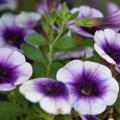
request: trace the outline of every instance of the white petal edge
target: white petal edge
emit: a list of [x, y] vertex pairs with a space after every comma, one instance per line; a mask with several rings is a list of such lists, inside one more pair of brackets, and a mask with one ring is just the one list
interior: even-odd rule
[[71, 107], [68, 101], [62, 100], [55, 98], [43, 97], [40, 101], [40, 103], [39, 103], [42, 109], [47, 112], [51, 114], [56, 114], [54, 115], [61, 114], [69, 114], [71, 110]]

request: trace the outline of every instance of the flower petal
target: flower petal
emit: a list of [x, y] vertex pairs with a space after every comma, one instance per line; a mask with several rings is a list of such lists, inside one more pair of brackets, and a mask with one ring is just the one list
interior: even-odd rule
[[86, 115], [86, 114], [93, 115], [99, 114], [103, 112], [106, 108], [106, 104], [105, 106], [104, 101], [98, 98], [99, 99], [93, 98], [88, 99], [90, 98], [86, 99], [81, 99], [75, 103], [74, 107], [76, 111], [77, 111], [81, 114]]
[[26, 99], [27, 99], [32, 102], [36, 103], [40, 101], [40, 99], [44, 96], [38, 92], [35, 85], [34, 86], [34, 81], [28, 81], [26, 82], [22, 85], [21, 85], [19, 89], [20, 93], [24, 95]]
[[83, 68], [82, 69], [83, 65], [83, 62], [79, 60], [74, 60], [65, 65], [65, 67], [64, 67], [59, 70], [58, 71], [56, 76], [57, 78], [57, 80], [67, 83], [72, 82], [74, 79], [75, 81], [76, 74], [77, 76], [80, 72], [81, 74], [81, 72]]
[[19, 77], [15, 83], [15, 85], [19, 85], [19, 84], [23, 83], [31, 77], [32, 73], [32, 68], [31, 64], [30, 64], [26, 62], [25, 63], [18, 67], [17, 68], [18, 72], [19, 70]]
[[71, 110], [70, 103], [69, 105], [68, 101], [56, 99], [56, 100], [48, 98], [49, 97], [43, 97], [40, 102], [40, 107], [41, 105], [42, 109], [49, 113], [54, 114], [69, 114]]

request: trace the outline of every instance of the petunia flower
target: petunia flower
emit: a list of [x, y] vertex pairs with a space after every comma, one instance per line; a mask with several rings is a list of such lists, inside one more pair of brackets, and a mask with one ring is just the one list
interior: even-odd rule
[[18, 26], [24, 28], [31, 28], [35, 27], [40, 19], [41, 15], [39, 13], [31, 12], [21, 12], [21, 14], [17, 15], [15, 20], [16, 20], [17, 27]]
[[120, 21], [119, 23], [120, 15], [120, 9], [115, 3], [109, 2], [107, 6], [107, 15], [105, 15], [105, 17], [99, 21], [100, 27], [103, 28], [108, 28], [112, 29], [116, 31], [119, 31], [120, 29]]
[[116, 6], [118, 5], [112, 2], [109, 2], [107, 5], [107, 14], [110, 14], [115, 12], [119, 10], [119, 6]]
[[94, 38], [95, 43], [94, 46], [97, 53], [104, 59], [108, 62], [115, 65], [119, 67], [120, 63], [120, 51], [119, 53], [120, 49], [120, 33], [118, 33], [111, 29], [106, 29], [103, 31], [101, 30], [96, 32]]
[[84, 115], [88, 114], [89, 115], [94, 115], [102, 113], [104, 111], [105, 111], [107, 105], [109, 106], [114, 104], [117, 98], [119, 89], [119, 86], [115, 79], [112, 76], [110, 69], [109, 69], [105, 66], [100, 64], [88, 61], [82, 62], [84, 61], [77, 60], [73, 60], [57, 71], [57, 80], [60, 81], [64, 82], [67, 86], [69, 90], [70, 98], [71, 103], [74, 109], [81, 114]]
[[31, 77], [32, 73], [32, 66], [30, 64], [26, 62], [24, 55], [19, 52], [9, 48], [0, 48], [0, 91], [9, 91], [15, 89], [16, 85], [22, 84], [22, 83], [26, 81]]
[[51, 0], [53, 1], [49, 0], [39, 0], [37, 11], [41, 14], [47, 13], [51, 13], [51, 12], [54, 8], [56, 11], [56, 8], [59, 12], [60, 6], [60, 0]]
[[25, 36], [33, 32], [33, 30], [31, 29], [24, 28], [18, 27], [15, 20], [16, 18], [14, 15], [10, 14], [4, 14], [0, 19], [0, 46], [7, 46], [11, 47], [20, 48], [20, 45], [25, 42], [24, 39]]
[[8, 9], [15, 10], [17, 5], [16, 6], [16, 1], [14, 0], [0, 0], [0, 10]]
[[84, 36], [91, 37], [93, 37], [94, 34], [98, 28], [98, 25], [97, 27], [96, 22], [94, 26], [90, 27], [85, 27], [77, 25], [73, 22], [77, 22], [75, 21], [82, 19], [86, 17], [90, 17], [95, 19], [102, 18], [103, 18], [103, 14], [98, 10], [97, 9], [86, 6], [81, 6], [77, 8], [73, 8], [71, 11], [72, 15], [73, 14], [77, 12], [79, 12], [79, 14], [75, 19], [70, 21], [65, 24], [66, 27], [67, 25], [67, 27], [72, 29], [72, 31]]
[[116, 31], [119, 31], [120, 29], [120, 21], [119, 23], [120, 15], [120, 9], [115, 3], [109, 2], [107, 5], [106, 9], [106, 13], [107, 13], [104, 17], [104, 18], [98, 20], [98, 25], [99, 27], [97, 28], [100, 28], [96, 30], [103, 30], [107, 28], [112, 29]]
[[91, 115], [80, 115], [78, 119], [79, 120], [97, 120], [97, 118], [95, 116]]
[[30, 80], [26, 82], [20, 87], [20, 91], [25, 97], [25, 98], [34, 103], [39, 103], [42, 109], [47, 112], [51, 114], [66, 114], [70, 113], [71, 109], [71, 105], [69, 103], [69, 97], [68, 90], [65, 84], [61, 82], [54, 80], [50, 78], [38, 78], [36, 79]]

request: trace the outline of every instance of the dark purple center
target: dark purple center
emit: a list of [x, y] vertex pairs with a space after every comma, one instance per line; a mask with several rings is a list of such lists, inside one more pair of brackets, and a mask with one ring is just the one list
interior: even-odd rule
[[4, 39], [6, 40], [7, 44], [14, 46], [18, 48], [20, 48], [20, 46], [23, 42], [24, 44], [24, 41], [25, 33], [23, 29], [17, 28], [10, 28], [12, 29], [8, 28], [10, 29], [6, 29], [3, 34]]
[[7, 64], [3, 62], [4, 63], [0, 63], [0, 84], [7, 83], [14, 84], [14, 83], [18, 77], [18, 73], [17, 75], [18, 71], [17, 72], [16, 68], [9, 64]]
[[37, 89], [45, 95], [51, 97], [55, 98], [59, 97], [66, 98], [64, 99], [68, 98], [68, 91], [64, 83], [57, 81], [53, 80], [55, 81], [51, 80], [46, 80], [48, 81], [40, 81], [39, 83], [35, 83], [37, 84]]
[[3, 4], [7, 3], [7, 0], [0, 0], [0, 4]]
[[[96, 120], [98, 119], [94, 116], [90, 115], [85, 115], [86, 120]], [[82, 120], [81, 117], [78, 117], [78, 120]]]
[[92, 71], [87, 71], [89, 72], [85, 72], [81, 75], [78, 75], [73, 83], [70, 83], [70, 85], [71, 85], [73, 89], [73, 93], [77, 95], [79, 97], [77, 98], [84, 97], [99, 97], [103, 95], [106, 88], [107, 87], [103, 84], [104, 80], [100, 80], [99, 75], [92, 75], [94, 74], [90, 72]]
[[114, 59], [117, 64], [120, 64], [120, 53], [119, 50], [120, 52], [120, 47], [117, 45], [111, 44], [113, 45], [111, 45], [106, 42], [106, 43], [102, 45], [103, 50], [112, 58]]
[[97, 120], [95, 116], [89, 115], [87, 115], [85, 116], [87, 120]]
[[86, 27], [81, 27], [83, 31], [84, 31], [93, 35], [95, 34], [96, 30], [99, 30], [99, 28], [95, 27], [90, 27], [92, 28]]

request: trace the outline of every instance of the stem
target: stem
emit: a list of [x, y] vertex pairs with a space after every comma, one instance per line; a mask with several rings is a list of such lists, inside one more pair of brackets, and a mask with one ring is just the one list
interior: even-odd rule
[[48, 59], [47, 72], [47, 76], [51, 75], [50, 74], [50, 71], [53, 60], [53, 56], [54, 46], [57, 41], [61, 36], [63, 32], [64, 24], [62, 24], [61, 31], [57, 36], [53, 42], [51, 44], [50, 42], [49, 48]]
[[49, 47], [48, 60], [47, 71], [47, 75], [48, 77], [50, 73], [50, 69], [52, 64], [52, 59], [53, 61], [52, 56], [53, 49], [52, 45], [49, 45]]

